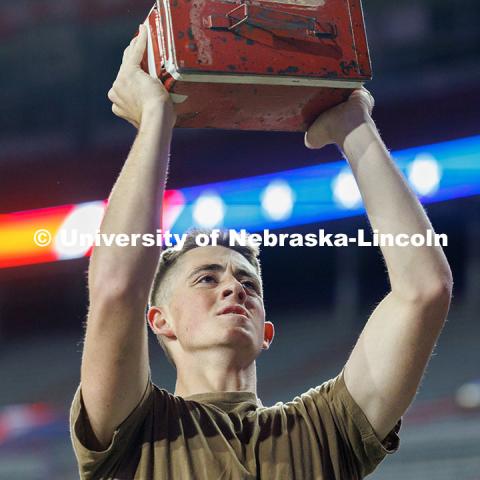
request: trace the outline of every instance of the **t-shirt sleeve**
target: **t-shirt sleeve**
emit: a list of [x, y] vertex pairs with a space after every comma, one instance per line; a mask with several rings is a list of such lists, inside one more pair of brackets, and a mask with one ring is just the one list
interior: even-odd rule
[[[300, 396], [309, 416], [317, 429], [324, 429], [329, 423], [333, 426], [327, 434], [333, 437], [339, 437], [342, 444], [340, 449], [336, 449], [337, 461], [351, 463], [359, 478], [363, 478], [374, 470], [387, 454], [395, 453], [399, 447], [400, 440], [398, 435], [402, 422], [401, 417], [392, 430], [382, 442], [377, 436], [366, 416], [352, 397], [346, 386], [344, 379], [344, 370], [338, 376], [317, 387], [311, 389]], [[341, 458], [346, 455], [351, 458]]]
[[124, 452], [140, 428], [143, 421], [151, 408], [153, 400], [154, 385], [149, 378], [147, 387], [140, 401], [131, 413], [115, 430], [110, 444], [105, 450], [99, 451], [92, 450], [87, 447], [92, 444], [93, 434], [84, 404], [82, 396], [81, 383], [78, 387], [73, 399], [70, 410], [70, 432], [71, 440], [77, 461], [81, 480], [106, 478], [116, 467], [121, 459]]

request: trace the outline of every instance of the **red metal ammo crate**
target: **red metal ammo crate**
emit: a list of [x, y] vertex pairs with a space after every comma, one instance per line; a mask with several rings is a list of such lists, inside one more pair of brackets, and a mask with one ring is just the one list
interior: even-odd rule
[[153, 76], [162, 80], [177, 106], [178, 117], [176, 126], [186, 128], [208, 128], [281, 131], [305, 131], [321, 112], [346, 100], [353, 90], [362, 86], [372, 75], [362, 9], [361, 0], [279, 0], [242, 2], [205, 0], [157, 0], [145, 22], [148, 27], [148, 45], [142, 68]]

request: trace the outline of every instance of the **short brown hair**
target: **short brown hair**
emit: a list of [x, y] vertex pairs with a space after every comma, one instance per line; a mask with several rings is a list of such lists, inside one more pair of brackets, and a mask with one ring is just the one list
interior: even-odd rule
[[[167, 275], [172, 269], [182, 255], [195, 248], [201, 248], [196, 242], [197, 235], [204, 234], [210, 237], [213, 231], [212, 229], [206, 229], [192, 228], [186, 232], [186, 237], [182, 249], [179, 250], [172, 247], [165, 249], [161, 254], [149, 297], [149, 306], [157, 304], [161, 301], [165, 291], [163, 283]], [[261, 294], [263, 295], [263, 290], [261, 282], [261, 267], [259, 257], [260, 251], [258, 246], [251, 244], [247, 241], [245, 245], [230, 244], [230, 230], [220, 230], [215, 245], [222, 246], [233, 250], [243, 255], [246, 259], [255, 269], [260, 279]], [[169, 362], [176, 368], [175, 363], [164, 342], [161, 335], [156, 335], [157, 339], [165, 354]], [[249, 236], [247, 233], [246, 237], [248, 241]]]

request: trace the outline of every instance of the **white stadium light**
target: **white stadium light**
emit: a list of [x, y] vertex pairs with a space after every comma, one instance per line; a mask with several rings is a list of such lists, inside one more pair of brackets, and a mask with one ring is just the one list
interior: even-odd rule
[[54, 249], [57, 254], [59, 259], [70, 259], [84, 256], [92, 245], [85, 241], [88, 236], [93, 236], [99, 229], [104, 214], [105, 204], [102, 200], [95, 202], [90, 202], [77, 205], [66, 218], [58, 230], [55, 239]]
[[455, 399], [457, 404], [461, 407], [467, 409], [473, 409], [480, 408], [480, 381], [474, 382], [466, 383], [459, 387], [455, 395]]
[[346, 168], [341, 170], [339, 174], [334, 178], [332, 184], [333, 196], [336, 203], [343, 208], [352, 209], [357, 208], [361, 205], [362, 201], [361, 195], [354, 177], [349, 168]]
[[223, 220], [225, 213], [225, 206], [223, 201], [219, 195], [214, 192], [206, 192], [199, 196], [199, 197], [196, 201], [193, 208], [193, 219], [198, 226], [205, 228], [212, 228], [220, 225]]
[[413, 161], [408, 167], [408, 178], [415, 191], [421, 195], [432, 195], [437, 192], [442, 174], [440, 166], [435, 157], [427, 153], [422, 153], [417, 155]]
[[261, 194], [261, 201], [262, 209], [270, 219], [277, 221], [284, 220], [290, 217], [292, 212], [295, 198], [294, 192], [286, 181], [282, 180], [274, 180], [268, 184]]

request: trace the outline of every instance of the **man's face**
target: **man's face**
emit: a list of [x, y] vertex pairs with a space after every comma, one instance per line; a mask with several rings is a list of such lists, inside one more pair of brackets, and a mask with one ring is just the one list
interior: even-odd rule
[[[170, 344], [175, 350], [174, 356], [178, 355], [178, 349], [191, 352], [221, 347], [234, 350], [240, 363], [249, 364], [257, 357], [262, 348], [268, 348], [268, 344], [265, 340], [265, 313], [260, 280], [255, 269], [240, 253], [222, 246], [206, 246], [192, 249], [183, 255], [165, 280], [171, 282], [167, 313], [168, 320], [175, 333], [178, 343]], [[269, 332], [274, 327], [268, 322]]]

